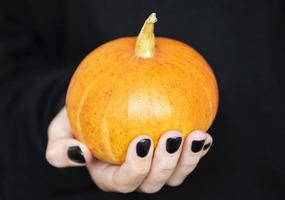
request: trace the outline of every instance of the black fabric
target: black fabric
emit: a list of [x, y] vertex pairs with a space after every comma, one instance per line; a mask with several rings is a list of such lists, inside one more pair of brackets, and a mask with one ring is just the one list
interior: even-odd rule
[[[285, 92], [284, 82], [285, 24], [284, 1], [243, 0], [221, 1], [208, 0], [196, 1], [191, 0], [177, 1], [166, 0], [162, 1], [124, 1], [64, 0], [58, 1], [2, 0], [0, 7], [0, 143], [0, 200], [37, 199], [74, 200], [81, 199], [145, 199], [151, 197], [157, 199], [251, 199], [285, 199], [285, 158], [284, 154]], [[68, 83], [73, 72], [80, 61], [88, 52], [107, 41], [124, 36], [137, 35], [144, 20], [153, 11], [157, 12], [159, 20], [155, 28], [156, 35], [171, 37], [185, 42], [191, 45], [204, 55], [216, 73], [220, 90], [220, 105], [218, 115], [210, 131], [214, 138], [214, 144], [206, 158], [201, 161], [198, 167], [179, 188], [164, 187], [159, 193], [150, 195], [137, 193], [127, 195], [101, 192], [90, 179], [84, 168], [58, 169], [49, 166], [44, 157], [47, 138], [47, 126], [52, 118], [64, 103], [64, 97]]]

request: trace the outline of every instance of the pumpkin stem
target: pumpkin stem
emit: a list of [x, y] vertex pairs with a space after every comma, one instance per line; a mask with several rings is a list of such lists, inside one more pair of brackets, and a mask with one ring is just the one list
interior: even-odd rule
[[153, 56], [154, 52], [155, 43], [154, 28], [154, 23], [157, 22], [156, 13], [152, 13], [146, 20], [137, 38], [135, 49], [135, 54], [140, 57], [145, 58], [149, 58]]

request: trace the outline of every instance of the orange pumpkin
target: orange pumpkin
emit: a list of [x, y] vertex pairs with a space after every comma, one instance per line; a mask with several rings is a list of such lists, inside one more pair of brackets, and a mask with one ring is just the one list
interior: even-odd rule
[[110, 163], [117, 164], [124, 162], [129, 143], [136, 137], [143, 134], [151, 137], [156, 145], [161, 135], [170, 130], [179, 130], [185, 138], [191, 131], [198, 129], [206, 131], [214, 120], [218, 106], [218, 90], [215, 77], [209, 65], [199, 53], [186, 44], [172, 39], [159, 37], [155, 39], [152, 28], [157, 20], [153, 12], [145, 22], [138, 37], [129, 37], [116, 39], [101, 46], [90, 53], [79, 65], [71, 80], [66, 97], [66, 105], [68, 116], [74, 136], [88, 147], [97, 158]]

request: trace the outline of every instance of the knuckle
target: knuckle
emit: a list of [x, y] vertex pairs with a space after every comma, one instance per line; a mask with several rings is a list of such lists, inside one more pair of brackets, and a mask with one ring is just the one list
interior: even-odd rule
[[168, 174], [172, 173], [172, 172], [174, 168], [173, 166], [169, 166], [165, 165], [165, 166], [160, 167], [159, 172], [161, 174]]
[[47, 161], [48, 161], [49, 164], [55, 167], [60, 167], [59, 164], [58, 162], [57, 164], [57, 157], [56, 159], [57, 155], [57, 152], [51, 149], [48, 149], [46, 152], [45, 156]]
[[167, 185], [172, 187], [176, 187], [182, 184], [183, 180], [169, 180], [167, 183]]
[[124, 193], [124, 194], [133, 192], [133, 190], [134, 192], [136, 188], [135, 187], [136, 184], [127, 182], [122, 182], [124, 183], [116, 181], [116, 179], [113, 179], [112, 188], [114, 188], [114, 190], [120, 193]]
[[185, 162], [182, 167], [184, 169], [189, 171], [190, 170], [194, 168], [195, 168], [198, 163], [198, 161], [188, 161], [190, 162]]
[[164, 163], [167, 158], [165, 156], [158, 153], [155, 153], [154, 158], [155, 162], [158, 163]]
[[[194, 170], [196, 166], [196, 164], [188, 164], [190, 165], [184, 164], [186, 165], [182, 165], [179, 169], [179, 172], [180, 176], [185, 177], [189, 175]], [[180, 181], [183, 182], [183, 181], [184, 180]]]
[[[107, 192], [111, 192], [111, 190], [110, 189], [99, 184], [96, 184], [98, 188], [100, 188], [102, 191]], [[94, 180], [93, 179], [93, 181], [94, 181]]]
[[174, 167], [174, 163], [168, 162], [168, 160], [162, 156], [156, 156], [155, 159], [155, 161], [157, 164], [159, 174], [167, 174], [172, 173], [176, 165], [176, 162]]
[[51, 163], [54, 159], [56, 154], [56, 152], [50, 149], [47, 149], [45, 156], [47, 161], [51, 164]]
[[123, 185], [117, 188], [117, 190], [118, 192], [126, 194], [126, 193], [130, 193], [134, 191], [135, 191], [136, 188], [127, 186], [126, 184], [125, 186]]
[[134, 166], [130, 168], [130, 172], [134, 177], [134, 179], [139, 179], [144, 178], [147, 174], [149, 170], [149, 168], [144, 166], [140, 167], [136, 167]]
[[155, 186], [144, 186], [146, 187], [141, 187], [140, 190], [141, 192], [149, 194], [152, 194], [157, 192], [160, 191], [161, 187]]

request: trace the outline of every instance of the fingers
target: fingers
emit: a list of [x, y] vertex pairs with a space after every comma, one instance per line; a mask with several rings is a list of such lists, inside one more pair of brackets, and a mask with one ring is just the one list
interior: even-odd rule
[[58, 168], [67, 167], [80, 166], [85, 165], [85, 163], [90, 161], [92, 158], [91, 152], [87, 148], [87, 147], [78, 141], [72, 138], [71, 132], [68, 121], [65, 109], [64, 107], [52, 121], [48, 129], [48, 143], [46, 153], [46, 158], [49, 163], [55, 167], [60, 167]]
[[201, 156], [202, 157], [204, 157], [208, 152], [212, 145], [213, 141], [213, 139], [211, 135], [207, 133], [206, 132], [207, 137], [206, 138], [205, 144], [203, 148], [203, 150]]
[[133, 192], [141, 183], [145, 177], [148, 173], [151, 165], [153, 152], [153, 142], [149, 137], [145, 136], [139, 136], [129, 144], [128, 152], [126, 157], [126, 161], [120, 166], [113, 165], [109, 165], [100, 161], [94, 161], [87, 165], [90, 174], [93, 179], [96, 183], [98, 187], [105, 191], [114, 191], [124, 193]]
[[161, 136], [161, 137], [154, 153], [153, 152], [153, 144], [150, 138], [146, 136], [140, 136], [131, 142], [128, 149], [126, 160], [121, 166], [113, 165], [97, 160], [93, 160], [86, 165], [92, 178], [99, 188], [105, 191], [128, 193], [136, 190], [148, 193], [154, 193], [161, 189], [165, 183], [171, 186], [175, 186], [181, 184], [188, 174], [192, 172], [198, 163], [201, 157], [207, 153], [213, 141], [210, 135], [201, 131], [193, 131], [187, 138], [182, 146], [182, 138], [180, 133], [176, 131], [170, 131]]
[[173, 173], [169, 179], [168, 178], [167, 184], [171, 186], [175, 186], [180, 185], [183, 181], [195, 168], [204, 152], [203, 153], [203, 149], [206, 139], [208, 143], [209, 142], [212, 141], [211, 138], [208, 138], [208, 134], [202, 131], [193, 131], [186, 139], [184, 143], [182, 152], [178, 163], [174, 173]]
[[160, 190], [171, 175], [176, 167], [180, 154], [181, 150], [182, 136], [180, 132], [174, 131], [170, 131], [161, 136], [161, 137], [155, 151], [150, 171], [148, 175], [142, 184], [139, 188], [140, 191], [147, 193], [152, 193], [156, 192]]

